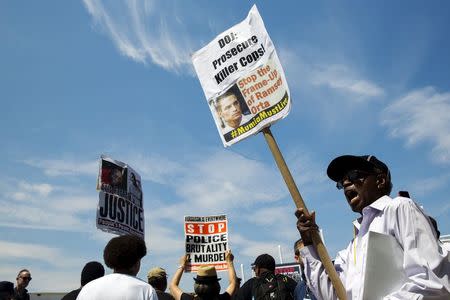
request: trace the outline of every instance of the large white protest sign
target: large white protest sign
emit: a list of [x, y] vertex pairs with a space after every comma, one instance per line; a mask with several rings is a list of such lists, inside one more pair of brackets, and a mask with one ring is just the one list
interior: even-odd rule
[[188, 257], [188, 263], [186, 269], [187, 272], [196, 272], [200, 266], [208, 265], [209, 266], [214, 266], [219, 271], [228, 269], [225, 257], [225, 253], [228, 248], [228, 228], [226, 215], [217, 215], [215, 216], [185, 216], [185, 222], [184, 226], [185, 230], [185, 236], [186, 254]]
[[257, 132], [263, 128], [286, 116], [290, 109], [290, 94], [284, 73], [273, 44], [266, 30], [262, 19], [255, 4], [245, 20], [222, 33], [207, 45], [193, 54], [192, 59], [194, 66], [224, 146], [229, 146]]
[[97, 182], [97, 189], [100, 190], [97, 211], [97, 228], [107, 232], [118, 234], [133, 234], [144, 238], [144, 221], [143, 198], [140, 175], [133, 169], [124, 163], [104, 156], [102, 156], [100, 162], [99, 176]]

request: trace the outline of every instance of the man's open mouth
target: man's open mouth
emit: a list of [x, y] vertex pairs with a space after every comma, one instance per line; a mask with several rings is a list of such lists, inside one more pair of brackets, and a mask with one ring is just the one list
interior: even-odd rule
[[345, 195], [347, 199], [347, 200], [351, 202], [352, 200], [358, 196], [358, 193], [354, 190], [347, 190], [345, 193]]

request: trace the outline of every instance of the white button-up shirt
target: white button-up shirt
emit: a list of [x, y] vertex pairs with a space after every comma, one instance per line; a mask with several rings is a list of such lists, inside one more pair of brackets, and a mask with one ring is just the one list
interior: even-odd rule
[[[450, 299], [450, 255], [448, 251], [442, 248], [436, 237], [436, 233], [425, 213], [411, 199], [400, 197], [394, 199], [384, 196], [362, 210], [362, 217], [354, 221], [355, 231], [355, 237], [345, 250], [339, 252], [334, 263], [335, 267], [346, 290], [348, 299], [362, 299], [365, 261], [367, 253], [368, 232], [371, 231], [393, 236], [403, 250], [403, 268], [408, 280], [399, 290], [387, 295], [382, 299]], [[318, 299], [337, 299], [333, 287], [313, 246], [306, 246], [301, 252], [305, 265], [305, 272], [311, 289]]]

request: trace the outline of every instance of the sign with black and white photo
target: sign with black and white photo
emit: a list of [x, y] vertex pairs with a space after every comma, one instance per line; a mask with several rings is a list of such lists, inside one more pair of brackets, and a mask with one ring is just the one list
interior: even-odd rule
[[134, 234], [144, 238], [144, 230], [145, 226], [143, 204], [143, 196], [140, 175], [132, 168], [126, 164], [120, 161], [114, 160], [106, 156], [102, 156], [100, 162], [99, 176], [97, 182], [97, 189], [100, 190], [97, 211], [97, 228], [107, 232], [118, 234]]

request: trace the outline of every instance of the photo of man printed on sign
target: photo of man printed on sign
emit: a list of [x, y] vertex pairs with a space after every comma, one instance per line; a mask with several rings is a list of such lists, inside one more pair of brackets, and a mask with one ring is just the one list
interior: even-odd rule
[[141, 184], [141, 178], [139, 174], [132, 169], [132, 168], [128, 167], [129, 180], [128, 181], [128, 190], [130, 198], [131, 201], [135, 204], [142, 208], [143, 204], [143, 196]]
[[118, 195], [126, 197], [127, 193], [127, 168], [122, 167], [112, 162], [102, 159], [101, 172], [101, 177], [100, 188], [101, 190], [109, 193]]
[[221, 130], [224, 134], [232, 130], [237, 128], [250, 120], [252, 116], [248, 107], [239, 89], [235, 83], [233, 86], [224, 93], [215, 99], [214, 104], [215, 111], [217, 116], [217, 120], [219, 120]]

